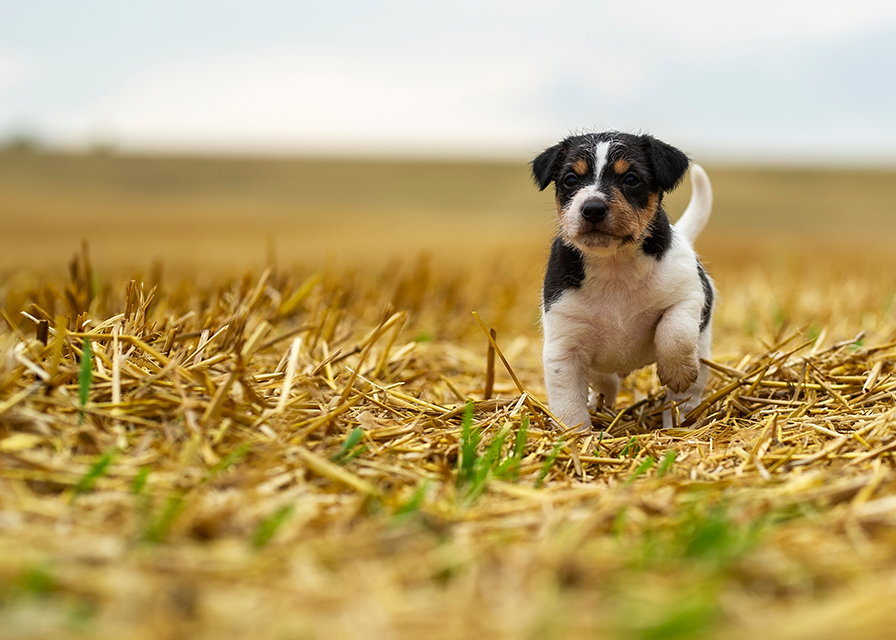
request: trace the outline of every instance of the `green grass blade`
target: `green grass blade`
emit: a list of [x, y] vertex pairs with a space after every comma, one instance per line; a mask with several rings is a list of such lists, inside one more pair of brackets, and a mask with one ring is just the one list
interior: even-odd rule
[[251, 540], [252, 546], [257, 549], [266, 545], [274, 536], [283, 524], [287, 521], [294, 511], [294, 505], [285, 505], [268, 517], [260, 522], [253, 533]]
[[342, 464], [355, 457], [361, 454], [366, 447], [359, 448], [359, 450], [352, 452], [352, 450], [362, 439], [364, 435], [364, 431], [359, 428], [355, 428], [349, 433], [338, 452], [331, 457], [332, 461]]
[[510, 431], [505, 427], [496, 434], [489, 446], [484, 457], [484, 466], [490, 469], [495, 467], [500, 459], [504, 444]]
[[[623, 458], [627, 456], [632, 449], [632, 448], [639, 449], [637, 442], [637, 438], [634, 436], [632, 436], [620, 453], [618, 457]], [[634, 451], [634, 455], [638, 454], [636, 449], [636, 451]]]
[[136, 495], [141, 495], [147, 482], [150, 471], [149, 466], [142, 466], [139, 470], [132, 485], [132, 493]]
[[393, 514], [393, 524], [399, 524], [409, 518], [409, 517], [418, 512], [424, 503], [427, 494], [429, 490], [430, 481], [427, 479], [422, 482], [414, 491], [408, 500], [398, 505]]
[[46, 595], [54, 592], [60, 589], [60, 584], [47, 567], [39, 565], [35, 565], [23, 571], [16, 581], [17, 586], [26, 592], [37, 595]]
[[249, 444], [243, 443], [224, 457], [210, 469], [204, 481], [206, 481], [219, 474], [225, 471], [235, 464], [249, 452], [250, 448]]
[[522, 417], [520, 429], [517, 432], [515, 438], [512, 452], [510, 456], [497, 470], [496, 475], [503, 478], [508, 478], [514, 481], [518, 481], [520, 467], [522, 459], [525, 453], [525, 447], [527, 442], [529, 422], [528, 415]]
[[520, 429], [516, 433], [511, 453], [508, 458], [495, 469], [495, 476], [504, 479], [518, 480], [520, 464], [524, 453], [528, 432], [528, 416], [523, 416]]
[[148, 525], [143, 534], [143, 539], [147, 542], [155, 544], [159, 544], [165, 541], [171, 529], [183, 510], [184, 506], [184, 497], [182, 493], [178, 493], [169, 497], [157, 519]]
[[546, 459], [543, 465], [535, 484], [536, 488], [541, 488], [547, 475], [554, 464], [558, 456], [564, 441], [561, 439], [556, 442], [551, 452]]
[[481, 434], [478, 428], [473, 426], [473, 415], [474, 407], [472, 402], [468, 401], [464, 413], [462, 425], [461, 453], [459, 470], [457, 482], [458, 486], [464, 486], [472, 480], [477, 459], [478, 459], [477, 449], [481, 438]]
[[647, 456], [635, 470], [629, 479], [625, 483], [625, 485], [629, 485], [636, 479], [647, 471], [655, 465], [655, 461], [651, 456]]
[[367, 449], [367, 445], [363, 445], [356, 448], [352, 451], [339, 460], [336, 461], [340, 464], [344, 464], [353, 459], [363, 454]]
[[663, 477], [671, 468], [677, 457], [677, 451], [667, 451], [657, 470], [657, 477]]
[[74, 493], [73, 497], [91, 490], [97, 479], [106, 474], [107, 470], [114, 458], [115, 454], [114, 449], [100, 454], [91, 467], [79, 481], [74, 488]]
[[470, 480], [466, 500], [468, 504], [472, 503], [484, 492], [487, 485], [489, 476], [494, 471], [506, 438], [507, 432], [504, 431], [496, 436], [490, 444], [484, 456], [480, 456], [476, 461]]
[[79, 422], [83, 422], [84, 418], [84, 414], [83, 409], [86, 405], [89, 398], [89, 393], [92, 382], [92, 352], [90, 340], [85, 337], [84, 341], [79, 373], [79, 395], [80, 405], [82, 409], [79, 415]]
[[527, 442], [529, 425], [529, 419], [528, 415], [523, 415], [521, 422], [521, 426], [516, 435], [513, 453], [514, 458], [522, 460], [526, 443]]
[[89, 392], [92, 382], [92, 351], [90, 339], [85, 338], [84, 343], [79, 376], [79, 395], [80, 403], [82, 407], [86, 405], [89, 396]]

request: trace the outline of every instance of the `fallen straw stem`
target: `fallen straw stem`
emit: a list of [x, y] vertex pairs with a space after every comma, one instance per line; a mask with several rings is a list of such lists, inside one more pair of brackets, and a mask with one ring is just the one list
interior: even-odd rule
[[313, 453], [303, 446], [295, 446], [294, 453], [314, 472], [333, 481], [349, 487], [362, 494], [373, 496], [381, 496], [380, 492], [372, 485], [348, 471], [343, 467], [327, 460]]

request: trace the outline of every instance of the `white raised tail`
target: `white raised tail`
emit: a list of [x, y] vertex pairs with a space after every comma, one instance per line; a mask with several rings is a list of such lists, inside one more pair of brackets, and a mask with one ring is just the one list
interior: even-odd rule
[[695, 163], [690, 168], [692, 191], [690, 202], [681, 217], [673, 226], [692, 243], [701, 232], [709, 218], [712, 206], [712, 188], [708, 176], [701, 166]]

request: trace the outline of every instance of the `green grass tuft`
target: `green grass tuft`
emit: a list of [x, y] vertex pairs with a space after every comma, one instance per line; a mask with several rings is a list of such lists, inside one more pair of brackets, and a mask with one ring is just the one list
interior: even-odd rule
[[202, 481], [205, 482], [225, 471], [247, 455], [250, 449], [249, 444], [243, 443], [229, 453], [210, 469], [208, 473]]
[[529, 419], [528, 415], [524, 415], [521, 421], [521, 425], [516, 434], [512, 451], [509, 457], [495, 469], [495, 476], [504, 479], [516, 482], [518, 480], [521, 462], [525, 452], [525, 447], [528, 436], [529, 423]]
[[150, 467], [143, 465], [139, 470], [132, 484], [132, 493], [138, 496], [142, 494], [145, 488], [150, 471]]
[[416, 487], [408, 500], [401, 503], [397, 506], [393, 512], [392, 519], [392, 525], [398, 525], [404, 523], [420, 511], [423, 505], [430, 486], [430, 480], [424, 480]]
[[105, 475], [115, 456], [115, 449], [100, 454], [90, 468], [81, 478], [75, 486], [73, 492], [73, 498], [92, 489], [97, 479]]
[[635, 470], [630, 477], [626, 480], [625, 485], [629, 485], [655, 465], [655, 461], [652, 456], [647, 456]]
[[659, 608], [639, 614], [630, 615], [624, 624], [629, 630], [622, 636], [640, 640], [689, 640], [709, 637], [716, 626], [721, 620], [722, 612], [715, 596], [711, 594], [699, 593], [661, 604]]
[[457, 484], [460, 487], [468, 484], [472, 480], [477, 457], [477, 449], [481, 439], [481, 434], [479, 428], [473, 426], [473, 416], [474, 406], [472, 402], [468, 401], [465, 407], [462, 424], [461, 446]]
[[257, 549], [267, 545], [283, 524], [287, 521], [294, 511], [294, 505], [285, 505], [277, 510], [267, 518], [261, 521], [256, 528], [251, 538], [251, 545]]
[[165, 542], [175, 522], [182, 512], [185, 506], [184, 495], [182, 492], [177, 492], [166, 500], [163, 508], [156, 518], [149, 520], [144, 529], [142, 536], [143, 541], [153, 544], [160, 544]]
[[535, 484], [536, 488], [541, 488], [543, 485], [546, 477], [555, 463], [564, 442], [561, 438], [554, 445], [551, 452], [546, 459], [540, 471]]
[[506, 458], [502, 459], [506, 443], [510, 433], [510, 425], [506, 424], [493, 436], [484, 453], [480, 455], [478, 451], [483, 439], [481, 429], [473, 424], [473, 403], [468, 401], [464, 414], [462, 426], [461, 449], [456, 486], [464, 492], [465, 501], [469, 504], [476, 500], [486, 489], [489, 478], [496, 477], [505, 480], [517, 481], [528, 435], [529, 422], [528, 417], [524, 416]]
[[89, 394], [92, 383], [92, 350], [90, 340], [85, 337], [83, 345], [83, 349], [79, 372], [79, 397], [81, 409], [79, 416], [79, 422], [83, 423], [84, 417], [83, 409], [86, 405], [89, 398]]
[[676, 459], [677, 455], [676, 451], [671, 450], [666, 452], [657, 470], [657, 477], [661, 478], [667, 474], [671, 469]]
[[637, 455], [640, 451], [640, 445], [639, 445], [636, 437], [633, 435], [623, 448], [619, 454], [618, 458], [624, 458], [631, 452], [633, 457]]
[[16, 584], [23, 592], [34, 595], [44, 596], [59, 590], [60, 586], [58, 581], [46, 567], [41, 565], [36, 565], [27, 569], [19, 575]]
[[355, 448], [363, 438], [364, 434], [363, 430], [359, 428], [355, 428], [349, 433], [338, 452], [331, 457], [331, 460], [339, 464], [344, 464], [350, 460], [362, 454], [367, 449], [366, 444]]

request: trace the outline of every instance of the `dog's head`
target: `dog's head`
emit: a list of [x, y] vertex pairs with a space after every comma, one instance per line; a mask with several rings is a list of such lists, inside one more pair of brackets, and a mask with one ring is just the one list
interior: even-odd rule
[[614, 132], [572, 136], [547, 149], [532, 161], [532, 174], [540, 191], [554, 181], [561, 237], [584, 252], [611, 253], [626, 245], [641, 246], [650, 235], [656, 218], [662, 214], [662, 194], [675, 188], [684, 176], [689, 163], [687, 156], [677, 149], [648, 135], [636, 135]]

